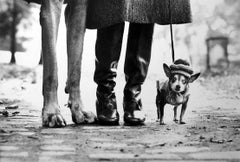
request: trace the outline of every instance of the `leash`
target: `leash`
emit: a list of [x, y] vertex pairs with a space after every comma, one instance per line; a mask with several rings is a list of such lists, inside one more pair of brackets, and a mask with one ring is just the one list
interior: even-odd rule
[[169, 0], [169, 7], [168, 5], [169, 9], [169, 13], [170, 27], [171, 42], [172, 56], [172, 62], [176, 61], [175, 60], [174, 44], [173, 31], [172, 23], [172, 19], [171, 4], [171, 0]]

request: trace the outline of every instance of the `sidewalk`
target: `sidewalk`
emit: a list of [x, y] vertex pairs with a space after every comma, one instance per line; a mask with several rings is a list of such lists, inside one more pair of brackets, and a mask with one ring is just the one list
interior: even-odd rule
[[[41, 80], [37, 79], [37, 84], [32, 84], [31, 77], [21, 78], [4, 79], [0, 81], [0, 111], [3, 111], [8, 106], [13, 109], [7, 109], [9, 117], [0, 114], [0, 161], [5, 162], [12, 161], [16, 162], [49, 161], [66, 162], [85, 161], [145, 161], [149, 162], [160, 161], [186, 161], [190, 162], [195, 161], [200, 162], [204, 161], [219, 162], [240, 161], [240, 100], [238, 96], [227, 92], [231, 87], [224, 87], [214, 90], [214, 88], [204, 83], [210, 80], [204, 79], [192, 85], [191, 90], [191, 99], [185, 117], [187, 124], [183, 125], [176, 124], [172, 121], [173, 115], [173, 110], [169, 107], [165, 108], [165, 119], [166, 125], [162, 126], [155, 122], [156, 118], [155, 95], [156, 95], [155, 82], [158, 76], [150, 74], [143, 88], [143, 102], [147, 117], [146, 126], [134, 127], [124, 126], [121, 118], [120, 126], [111, 126], [87, 125], [77, 126], [72, 123], [69, 109], [65, 108], [64, 105], [67, 101], [67, 96], [62, 93], [64, 84], [60, 85], [59, 90], [59, 99], [62, 113], [67, 121], [68, 126], [64, 128], [46, 129], [41, 127], [41, 108], [42, 104], [41, 87]], [[85, 109], [95, 112], [95, 86], [92, 80], [92, 75], [88, 74], [83, 74], [82, 79], [82, 92]], [[124, 83], [124, 76], [119, 76], [117, 80], [116, 95], [117, 95], [119, 112], [122, 118], [122, 91]], [[240, 82], [239, 76], [234, 76], [233, 81]]]

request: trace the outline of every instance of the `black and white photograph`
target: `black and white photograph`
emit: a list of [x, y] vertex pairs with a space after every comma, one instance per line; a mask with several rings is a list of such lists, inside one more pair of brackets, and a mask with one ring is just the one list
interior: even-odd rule
[[0, 0], [0, 162], [96, 162], [100, 161], [131, 162], [234, 162], [240, 161], [240, 28], [240, 1], [236, 0]]

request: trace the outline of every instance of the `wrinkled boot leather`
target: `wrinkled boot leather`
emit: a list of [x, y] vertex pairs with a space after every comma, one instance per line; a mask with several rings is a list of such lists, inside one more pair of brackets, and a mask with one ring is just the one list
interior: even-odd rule
[[136, 96], [132, 98], [127, 97], [127, 95], [125, 95], [123, 103], [124, 113], [124, 123], [127, 125], [143, 125], [146, 117], [142, 110], [142, 104], [141, 99], [137, 99], [137, 96]]
[[124, 23], [120, 23], [108, 27], [102, 28], [97, 30], [96, 53], [96, 59], [95, 63], [96, 67], [94, 75], [94, 81], [98, 84], [97, 91], [97, 103], [96, 101], [97, 116], [99, 124], [106, 125], [117, 125], [119, 122], [119, 115], [117, 111], [116, 98], [114, 92], [114, 88], [116, 84], [115, 79], [117, 75], [116, 71], [121, 51], [122, 42], [124, 27]]
[[105, 95], [98, 92], [97, 93], [97, 99], [96, 104], [97, 116], [99, 124], [104, 125], [118, 125], [119, 123], [119, 115], [117, 111], [117, 106], [116, 101], [115, 94]]
[[153, 30], [154, 24], [144, 24], [130, 23], [128, 37], [127, 48], [125, 62], [124, 71], [126, 79], [126, 85], [124, 89], [124, 100], [123, 104], [124, 110], [124, 120], [125, 124], [132, 125], [139, 125], [143, 124], [145, 120], [145, 116], [142, 110], [142, 105], [141, 100], [139, 97], [141, 90], [141, 86], [144, 82], [146, 78], [148, 70], [150, 60], [151, 56], [151, 50]]

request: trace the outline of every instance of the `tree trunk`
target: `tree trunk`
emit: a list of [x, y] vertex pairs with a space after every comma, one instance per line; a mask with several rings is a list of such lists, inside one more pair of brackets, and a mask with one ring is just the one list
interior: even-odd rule
[[10, 64], [15, 64], [16, 62], [15, 54], [16, 50], [16, 31], [17, 33], [16, 28], [16, 20], [17, 16], [15, 0], [12, 0], [12, 19], [11, 34], [11, 47], [10, 45], [11, 57]]

